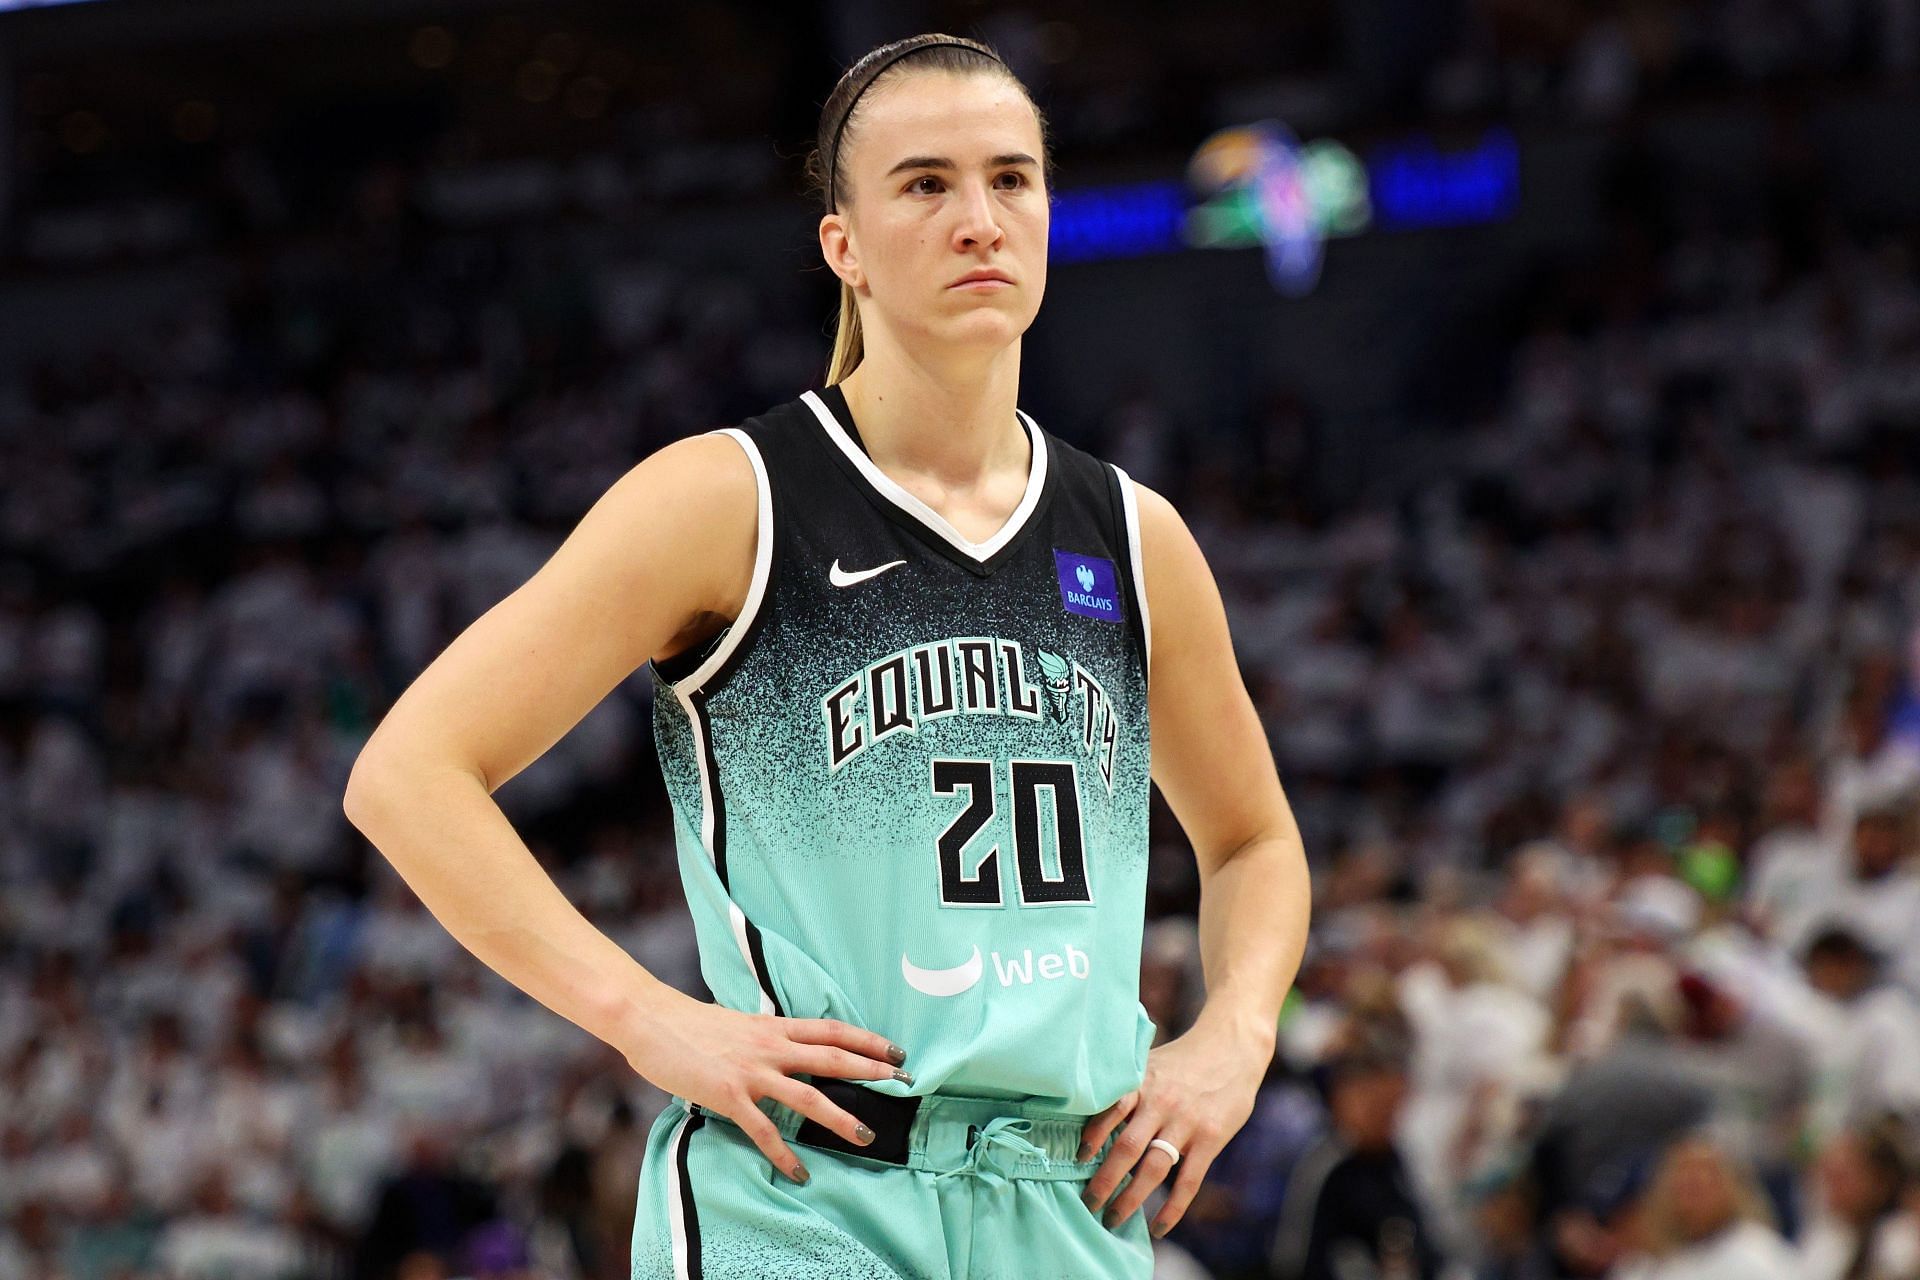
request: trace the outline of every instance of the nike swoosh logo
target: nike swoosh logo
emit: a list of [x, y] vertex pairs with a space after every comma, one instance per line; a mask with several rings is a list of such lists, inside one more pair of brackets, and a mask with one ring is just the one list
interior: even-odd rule
[[902, 952], [901, 969], [905, 981], [916, 990], [924, 994], [945, 997], [959, 994], [971, 988], [980, 979], [983, 969], [980, 949], [975, 945], [970, 959], [958, 966], [944, 969], [928, 969], [914, 966]]
[[843, 570], [836, 559], [830, 569], [830, 580], [835, 587], [847, 587], [874, 577], [892, 568], [907, 563], [904, 559], [898, 560], [869, 569], [858, 571]]

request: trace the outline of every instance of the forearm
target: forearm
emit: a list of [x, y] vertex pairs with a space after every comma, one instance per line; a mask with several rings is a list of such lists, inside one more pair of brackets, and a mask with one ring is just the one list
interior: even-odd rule
[[1289, 831], [1252, 841], [1202, 878], [1198, 932], [1207, 996], [1197, 1021], [1272, 1051], [1281, 1006], [1297, 974], [1305, 948], [1310, 909], [1310, 879], [1298, 831]]
[[681, 994], [655, 977], [591, 923], [566, 898], [524, 844], [479, 777], [458, 767], [385, 766], [366, 761], [355, 769], [370, 779], [351, 788], [346, 806], [350, 820], [370, 840], [446, 930], [492, 970], [549, 1009], [624, 1052], [651, 1012]]

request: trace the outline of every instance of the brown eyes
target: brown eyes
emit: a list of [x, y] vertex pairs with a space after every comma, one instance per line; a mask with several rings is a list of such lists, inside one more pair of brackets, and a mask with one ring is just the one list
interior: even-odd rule
[[[921, 183], [940, 183], [940, 179], [931, 175], [924, 175], [911, 181], [906, 188], [908, 192], [916, 194], [932, 194], [931, 191], [922, 190]], [[1016, 171], [1007, 171], [995, 176], [999, 178], [1013, 178], [1015, 184], [1001, 189], [1015, 190], [1026, 185], [1027, 181], [1024, 175]]]

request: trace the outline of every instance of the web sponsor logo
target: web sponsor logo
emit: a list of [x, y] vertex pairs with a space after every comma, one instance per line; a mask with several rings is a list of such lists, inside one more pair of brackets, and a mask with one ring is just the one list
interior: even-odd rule
[[[1037, 982], [1050, 982], [1071, 979], [1086, 981], [1090, 976], [1090, 960], [1087, 953], [1069, 944], [1061, 951], [1036, 952], [1031, 948], [1024, 948], [1017, 957], [1004, 956], [998, 951], [991, 952], [991, 972], [1003, 989], [1032, 986]], [[967, 961], [949, 968], [924, 968], [911, 963], [903, 951], [901, 958], [902, 974], [908, 985], [924, 994], [939, 997], [955, 996], [973, 988], [989, 970], [977, 945]]]

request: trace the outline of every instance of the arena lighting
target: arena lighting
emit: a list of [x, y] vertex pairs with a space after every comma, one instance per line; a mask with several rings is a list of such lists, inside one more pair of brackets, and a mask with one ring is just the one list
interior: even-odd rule
[[1509, 131], [1491, 130], [1476, 147], [1460, 153], [1442, 153], [1428, 139], [1380, 146], [1368, 154], [1373, 203], [1381, 225], [1405, 228], [1462, 225], [1495, 221], [1510, 215], [1517, 206], [1519, 194], [1519, 160], [1517, 143]]
[[1332, 139], [1301, 143], [1275, 121], [1220, 130], [1195, 150], [1187, 182], [1167, 181], [1073, 189], [1055, 194], [1049, 255], [1056, 262], [1098, 261], [1199, 248], [1263, 248], [1274, 287], [1294, 297], [1309, 291], [1317, 280], [1323, 241], [1369, 230], [1397, 231], [1488, 223], [1510, 216], [1517, 207], [1520, 187], [1518, 147], [1510, 131], [1489, 129], [1471, 148], [1442, 151], [1429, 138], [1417, 137], [1371, 147], [1362, 158]]
[[88, 0], [0, 0], [0, 12], [19, 10], [57, 5], [88, 2]]
[[1153, 182], [1119, 186], [1090, 187], [1056, 192], [1052, 203], [1048, 258], [1054, 262], [1093, 261], [1172, 251], [1183, 248], [1182, 234], [1188, 202], [1182, 184], [1174, 182]]
[[1188, 163], [1188, 185], [1209, 197], [1187, 213], [1185, 243], [1200, 248], [1264, 247], [1270, 278], [1276, 289], [1292, 297], [1307, 294], [1318, 280], [1324, 242], [1329, 236], [1356, 234], [1371, 220], [1365, 170], [1350, 150], [1328, 139], [1303, 146], [1283, 124], [1272, 120], [1221, 130], [1202, 143]]

